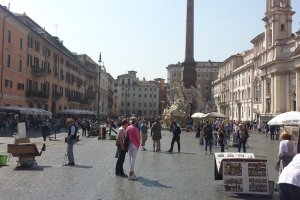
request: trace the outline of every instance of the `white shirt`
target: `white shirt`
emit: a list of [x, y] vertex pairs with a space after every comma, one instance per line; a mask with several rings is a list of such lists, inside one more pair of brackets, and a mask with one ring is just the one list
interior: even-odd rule
[[[288, 154], [292, 156], [296, 154], [297, 152], [297, 150], [295, 142], [291, 140], [284, 140], [280, 142], [279, 149], [279, 156], [286, 155]], [[292, 149], [293, 147], [292, 151], [290, 151], [288, 150], [288, 146], [289, 144]]]
[[300, 187], [300, 154], [297, 154], [293, 159], [283, 170], [279, 177], [279, 179], [278, 183], [285, 183], [294, 185]]

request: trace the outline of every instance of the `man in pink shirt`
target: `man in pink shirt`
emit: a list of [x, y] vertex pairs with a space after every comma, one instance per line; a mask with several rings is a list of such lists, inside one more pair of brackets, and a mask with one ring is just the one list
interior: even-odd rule
[[141, 138], [139, 130], [137, 127], [137, 120], [135, 117], [131, 117], [130, 122], [131, 120], [131, 125], [127, 127], [126, 132], [128, 134], [129, 138], [129, 149], [128, 147], [129, 156], [130, 170], [128, 179], [131, 180], [136, 180], [137, 178], [134, 172], [134, 167], [136, 159], [138, 149], [140, 146], [140, 142]]

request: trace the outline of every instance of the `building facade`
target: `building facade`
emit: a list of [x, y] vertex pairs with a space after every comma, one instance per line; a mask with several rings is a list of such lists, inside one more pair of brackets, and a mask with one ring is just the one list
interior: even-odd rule
[[294, 13], [292, 9], [290, 0], [266, 0], [266, 12], [263, 20], [265, 23], [265, 31], [257, 36], [252, 40], [253, 48], [240, 54], [235, 55], [228, 58], [222, 63], [218, 79], [213, 82], [213, 92], [218, 111], [229, 116], [232, 120], [253, 121], [261, 122], [267, 121], [276, 115], [283, 112], [294, 110], [299, 110], [300, 101], [297, 101], [300, 94], [297, 90], [299, 87], [298, 75], [299, 59], [299, 52], [300, 32], [292, 33], [292, 17]]
[[[112, 78], [104, 69], [99, 70], [99, 66], [86, 55], [78, 55], [69, 51], [57, 37], [50, 34], [33, 20], [25, 14], [18, 14], [10, 12], [6, 7], [0, 6], [0, 26], [2, 34], [0, 38], [0, 48], [1, 52], [0, 61], [1, 66], [0, 77], [1, 88], [0, 95], [0, 106], [8, 105], [34, 107], [41, 108], [50, 111], [54, 114], [59, 110], [70, 109], [83, 109], [108, 113], [108, 103], [112, 98], [112, 94], [108, 92], [109, 84], [113, 82], [107, 80]], [[96, 102], [97, 93], [100, 94], [99, 101]]]
[[122, 115], [127, 115], [148, 116], [155, 116], [159, 115], [159, 84], [157, 81], [153, 81], [139, 80], [136, 76], [137, 71], [130, 71], [126, 74], [120, 75], [117, 78], [115, 85], [115, 97], [116, 103], [115, 105], [117, 114]]

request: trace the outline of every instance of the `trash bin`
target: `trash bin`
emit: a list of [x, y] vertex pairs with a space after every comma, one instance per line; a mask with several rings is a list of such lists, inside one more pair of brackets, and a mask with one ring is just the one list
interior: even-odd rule
[[7, 165], [8, 157], [7, 155], [0, 155], [0, 166], [6, 166]]
[[106, 128], [104, 127], [99, 127], [98, 132], [98, 138], [99, 140], [103, 140], [106, 139]]

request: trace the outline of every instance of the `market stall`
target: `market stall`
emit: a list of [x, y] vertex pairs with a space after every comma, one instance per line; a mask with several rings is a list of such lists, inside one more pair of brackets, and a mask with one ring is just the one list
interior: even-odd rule
[[238, 193], [251, 194], [270, 195], [273, 191], [273, 182], [268, 180], [267, 160], [261, 159], [256, 159], [253, 153], [232, 153], [228, 152], [226, 153], [215, 153], [215, 180], [223, 180], [224, 191], [228, 193]]

